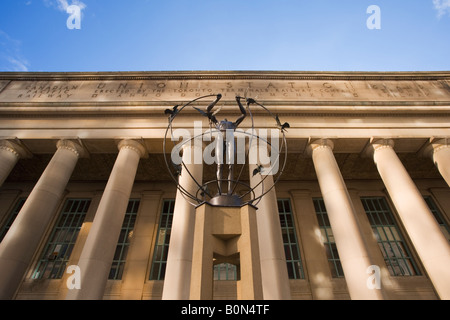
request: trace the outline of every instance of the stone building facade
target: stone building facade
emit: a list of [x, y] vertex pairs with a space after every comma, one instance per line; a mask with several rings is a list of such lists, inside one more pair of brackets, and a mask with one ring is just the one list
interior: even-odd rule
[[[195, 211], [178, 192], [164, 164], [163, 142], [168, 123], [166, 109], [209, 94], [222, 94], [221, 111], [235, 117], [235, 95], [256, 98], [291, 125], [286, 133], [288, 154], [284, 172], [272, 193], [263, 198], [256, 211], [263, 299], [450, 299], [450, 72], [391, 73], [341, 72], [122, 72], [118, 73], [0, 73], [0, 299], [190, 299]], [[213, 299], [237, 299], [241, 278], [241, 263], [222, 263], [218, 259], [214, 264]], [[179, 119], [178, 128], [192, 128], [194, 121], [207, 121], [194, 112], [185, 112]], [[272, 125], [266, 114], [254, 112], [254, 127], [271, 129]], [[205, 179], [212, 173], [201, 166], [201, 175]]]

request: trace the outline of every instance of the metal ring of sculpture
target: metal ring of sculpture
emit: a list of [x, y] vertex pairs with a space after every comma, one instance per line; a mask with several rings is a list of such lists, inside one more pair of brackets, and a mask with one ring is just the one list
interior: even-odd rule
[[[278, 116], [274, 114], [262, 104], [251, 98], [243, 98], [236, 95], [236, 100], [243, 115], [234, 124], [226, 119], [219, 122], [216, 117], [221, 109], [212, 112], [222, 96], [218, 93], [199, 97], [181, 105], [177, 105], [170, 109], [166, 109], [165, 113], [168, 117], [168, 125], [166, 129], [163, 144], [163, 153], [166, 166], [171, 177], [181, 194], [191, 205], [196, 206], [206, 202], [212, 205], [225, 206], [241, 206], [247, 204], [255, 206], [261, 201], [262, 197], [272, 190], [280, 178], [285, 168], [287, 157], [287, 146], [285, 132], [289, 126], [288, 122], [281, 123]], [[222, 174], [221, 166], [217, 165], [217, 179], [201, 183], [194, 178], [187, 165], [181, 159], [181, 163], [176, 164], [171, 160], [169, 164], [167, 155], [166, 142], [170, 132], [170, 138], [174, 144], [172, 150], [181, 151], [184, 145], [192, 145], [196, 138], [205, 141], [212, 141], [213, 133], [216, 137], [215, 141], [219, 147], [219, 139], [224, 133], [223, 126], [231, 126], [230, 131], [234, 129], [232, 139], [226, 140], [227, 148], [235, 148], [235, 134], [243, 134], [249, 138], [249, 145], [262, 141], [272, 151], [276, 152], [275, 163], [282, 164], [273, 177], [273, 183], [268, 188], [263, 184], [269, 175], [262, 164], [254, 164], [258, 166], [252, 172], [253, 176], [260, 174], [261, 180], [253, 187], [240, 181], [245, 165], [249, 158], [250, 148], [246, 148], [244, 159], [245, 163], [241, 166], [238, 176], [234, 178], [233, 167], [229, 164], [229, 178], [218, 177]], [[185, 139], [181, 143], [175, 144], [176, 140], [173, 135], [173, 122], [185, 109], [191, 107], [201, 115], [209, 119], [209, 130]], [[267, 139], [261, 137], [255, 132], [252, 106], [260, 108], [274, 120], [272, 128], [277, 127], [281, 135], [281, 144], [277, 142], [278, 149], [272, 150], [272, 143]], [[178, 177], [182, 171], [189, 175], [197, 187], [197, 192], [190, 192], [178, 183]], [[250, 132], [236, 130], [241, 121], [246, 117], [248, 112], [251, 122]], [[206, 110], [203, 110], [193, 104], [212, 97], [216, 97], [215, 101], [209, 104]], [[228, 184], [228, 193], [222, 193], [221, 186], [224, 182]], [[212, 184], [217, 186], [218, 192], [214, 195], [211, 188]], [[241, 98], [246, 100], [246, 108], [240, 102]], [[236, 194], [236, 189], [240, 185], [240, 194]], [[261, 188], [260, 193], [255, 193], [255, 188]], [[284, 154], [284, 159], [280, 162], [280, 156]], [[211, 136], [204, 140], [206, 134]]]

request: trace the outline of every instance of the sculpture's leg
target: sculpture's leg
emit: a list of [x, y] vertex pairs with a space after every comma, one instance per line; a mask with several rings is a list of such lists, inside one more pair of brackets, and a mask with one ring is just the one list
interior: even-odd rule
[[228, 181], [228, 195], [231, 195], [232, 193], [233, 181], [232, 183], [233, 177], [233, 172], [234, 166], [231, 164], [230, 166], [229, 164]]
[[235, 148], [234, 137], [233, 135], [229, 136], [227, 131], [226, 152], [226, 162], [228, 165], [228, 195], [231, 195], [234, 175], [233, 174], [234, 164]]
[[220, 195], [222, 194], [222, 190], [221, 186], [223, 173], [224, 151], [225, 147], [225, 143], [223, 139], [223, 135], [219, 134], [216, 139], [216, 147], [215, 151], [217, 167], [216, 176], [217, 181], [218, 193]]
[[216, 177], [217, 176], [218, 194], [220, 195], [222, 194], [221, 185], [222, 182], [223, 166], [222, 164], [218, 164], [217, 167]]

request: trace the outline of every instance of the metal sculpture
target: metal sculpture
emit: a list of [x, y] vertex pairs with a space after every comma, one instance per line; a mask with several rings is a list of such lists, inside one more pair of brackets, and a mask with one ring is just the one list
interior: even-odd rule
[[[286, 122], [282, 124], [278, 116], [274, 114], [262, 104], [251, 98], [236, 96], [235, 100], [241, 115], [233, 122], [224, 117], [222, 121], [217, 119], [222, 107], [215, 110], [216, 106], [222, 98], [221, 94], [201, 96], [184, 104], [176, 105], [171, 109], [166, 109], [164, 113], [168, 116], [168, 124], [163, 143], [164, 157], [167, 168], [178, 189], [192, 205], [197, 206], [205, 202], [215, 206], [238, 207], [247, 204], [257, 205], [261, 198], [271, 190], [280, 178], [285, 166], [287, 156], [285, 131], [291, 126]], [[196, 138], [205, 141], [212, 141], [212, 137], [216, 137], [211, 145], [215, 152], [216, 179], [204, 182], [196, 181], [183, 161], [174, 161], [173, 157], [169, 162], [167, 155], [167, 142], [169, 133], [171, 141], [178, 141], [174, 135], [174, 122], [179, 115], [190, 107], [204, 117], [208, 118], [209, 130], [184, 139], [180, 144], [174, 144], [171, 155], [178, 153], [184, 145], [191, 144]], [[260, 163], [252, 163], [256, 166], [251, 176], [261, 175], [260, 181], [252, 187], [240, 179], [245, 167], [242, 165], [237, 177], [235, 177], [236, 156], [236, 141], [237, 137], [249, 139], [247, 146], [259, 143], [271, 149], [271, 156], [277, 165], [282, 164], [275, 174], [272, 169]], [[276, 141], [269, 141], [267, 136], [260, 136], [255, 129], [252, 108], [255, 107], [262, 108], [264, 113], [275, 120], [271, 128], [277, 128], [280, 135], [281, 145]], [[186, 171], [198, 188], [196, 193], [189, 192], [179, 183], [177, 178], [182, 170]], [[205, 109], [194, 105], [214, 96], [215, 100], [208, 104]], [[268, 175], [274, 175], [273, 184], [266, 188], [264, 183]], [[245, 131], [238, 128], [248, 116], [250, 123]], [[248, 146], [245, 151], [245, 164], [249, 164], [249, 154], [250, 150]], [[228, 174], [224, 179], [224, 164], [227, 164]], [[246, 107], [242, 105], [242, 100], [246, 100]], [[256, 188], [260, 190], [259, 194], [254, 193]], [[223, 184], [228, 185], [225, 193]], [[280, 161], [281, 157], [285, 158]]]

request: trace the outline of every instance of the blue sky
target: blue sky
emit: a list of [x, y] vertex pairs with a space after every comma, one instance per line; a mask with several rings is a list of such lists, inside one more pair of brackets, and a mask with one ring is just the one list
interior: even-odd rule
[[[450, 0], [280, 0], [274, 1], [258, 0], [79, 0], [0, 0], [0, 71], [160, 71], [183, 70], [256, 70], [335, 71], [450, 71]], [[81, 30], [67, 28], [68, 14], [65, 9], [73, 3], [81, 8]], [[371, 5], [377, 5], [381, 11], [381, 29], [368, 29], [366, 22], [371, 16], [366, 9]]]

